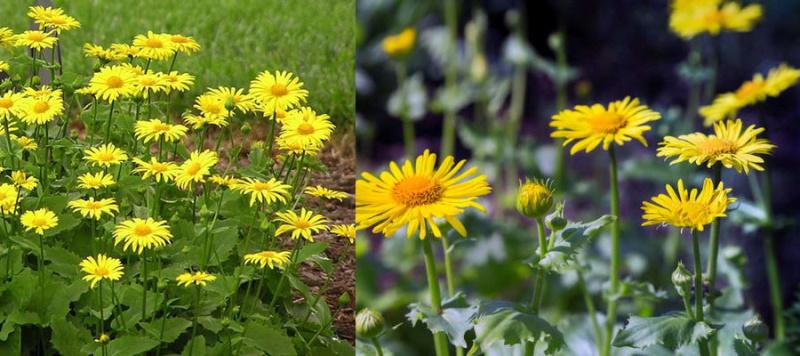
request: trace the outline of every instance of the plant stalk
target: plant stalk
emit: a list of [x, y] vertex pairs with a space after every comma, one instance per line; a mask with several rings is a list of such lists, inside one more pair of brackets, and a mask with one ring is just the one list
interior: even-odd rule
[[611, 250], [610, 273], [610, 281], [609, 292], [612, 297], [609, 299], [606, 316], [605, 335], [602, 356], [608, 356], [611, 352], [611, 344], [613, 339], [614, 327], [616, 323], [617, 306], [618, 300], [615, 295], [618, 293], [619, 281], [620, 237], [620, 216], [617, 163], [614, 145], [610, 145], [609, 150], [609, 166], [611, 197], [611, 212], [615, 217], [611, 227]]
[[[441, 297], [439, 283], [437, 276], [435, 260], [432, 245], [429, 238], [427, 238], [422, 240], [423, 246], [426, 270], [429, 289], [432, 307], [437, 314], [441, 314], [442, 310]], [[433, 334], [435, 352], [436, 356], [449, 356], [448, 342], [445, 334], [441, 332], [437, 332]]]

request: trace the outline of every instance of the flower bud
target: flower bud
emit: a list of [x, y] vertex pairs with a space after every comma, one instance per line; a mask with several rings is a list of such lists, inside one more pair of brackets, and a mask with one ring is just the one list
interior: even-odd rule
[[252, 127], [249, 122], [246, 122], [241, 126], [240, 130], [242, 134], [247, 135], [252, 131]]
[[548, 44], [550, 48], [554, 51], [556, 51], [560, 49], [563, 44], [563, 36], [559, 33], [552, 33], [548, 38]]
[[384, 319], [379, 312], [365, 308], [360, 311], [356, 316], [355, 322], [356, 324], [356, 334], [360, 337], [366, 339], [371, 339], [380, 335], [384, 328]]
[[226, 317], [225, 317], [221, 320], [221, 324], [224, 328], [225, 327], [229, 326], [231, 322], [230, 318]]
[[693, 278], [691, 273], [684, 267], [683, 263], [679, 261], [677, 267], [673, 272], [671, 278], [673, 283], [677, 290], [679, 295], [683, 296], [690, 290]]
[[338, 301], [339, 305], [344, 307], [345, 306], [349, 306], [351, 302], [351, 298], [349, 293], [348, 292], [344, 292], [339, 296]]
[[227, 98], [224, 103], [224, 107], [229, 111], [231, 111], [235, 109], [235, 103], [233, 99], [231, 98]]
[[516, 208], [519, 213], [528, 217], [535, 218], [542, 218], [552, 208], [553, 202], [553, 193], [550, 181], [530, 180], [526, 178], [526, 182], [520, 185], [517, 196]]
[[159, 280], [157, 284], [157, 290], [161, 291], [165, 290], [168, 286], [168, 284], [166, 280]]
[[754, 315], [754, 316], [743, 324], [742, 330], [745, 336], [746, 337], [753, 342], [762, 343], [766, 341], [768, 337], [769, 331], [768, 327], [761, 321], [758, 315]]
[[34, 75], [31, 80], [31, 85], [29, 86], [33, 87], [38, 86], [41, 82], [41, 80], [39, 76], [38, 75]]
[[563, 203], [558, 203], [556, 209], [556, 211], [545, 218], [545, 223], [548, 228], [552, 231], [559, 231], [565, 228], [568, 222], [563, 216]]

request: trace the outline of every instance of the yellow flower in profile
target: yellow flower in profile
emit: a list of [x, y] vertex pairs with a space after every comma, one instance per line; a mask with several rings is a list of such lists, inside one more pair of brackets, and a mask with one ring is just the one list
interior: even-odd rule
[[78, 177], [78, 181], [79, 183], [78, 187], [82, 189], [99, 189], [111, 186], [115, 184], [114, 179], [112, 175], [102, 172], [98, 172], [94, 174], [90, 173], [86, 173]]
[[164, 246], [171, 242], [172, 235], [166, 221], [157, 221], [151, 218], [143, 219], [137, 218], [133, 218], [117, 225], [113, 233], [115, 246], [124, 241], [123, 251], [126, 251], [130, 247], [132, 251], [140, 255], [145, 248], [150, 249]]
[[321, 198], [341, 201], [349, 197], [350, 195], [344, 192], [329, 189], [320, 185], [312, 187], [306, 187], [304, 192], [309, 195]]
[[570, 150], [571, 155], [584, 149], [588, 154], [602, 143], [603, 150], [608, 150], [613, 142], [620, 146], [634, 138], [646, 146], [648, 145], [642, 134], [652, 128], [646, 123], [660, 119], [661, 115], [645, 106], [640, 104], [638, 99], [627, 97], [620, 101], [611, 102], [607, 108], [599, 104], [595, 104], [591, 106], [579, 105], [572, 110], [567, 109], [553, 116], [549, 125], [555, 129], [550, 137], [566, 139], [562, 145], [566, 146], [573, 141], [577, 141]]
[[15, 39], [15, 35], [13, 31], [7, 27], [0, 27], [0, 46], [5, 47], [9, 47], [13, 46], [16, 40]]
[[31, 191], [36, 187], [38, 183], [38, 179], [32, 176], [28, 176], [26, 172], [19, 170], [11, 172], [11, 176], [12, 182], [15, 186], [20, 187], [26, 190]]
[[189, 272], [179, 275], [176, 279], [177, 285], [180, 286], [188, 287], [192, 285], [202, 286], [206, 286], [208, 282], [211, 282], [218, 279], [213, 275], [206, 272], [198, 271], [190, 273]]
[[224, 103], [218, 98], [214, 96], [202, 95], [196, 99], [194, 107], [201, 112], [202, 116], [213, 119], [223, 118], [227, 118], [230, 114], [229, 110], [225, 108]]
[[276, 179], [272, 178], [267, 181], [263, 181], [247, 177], [236, 182], [233, 188], [240, 191], [244, 194], [250, 194], [250, 206], [253, 206], [257, 202], [259, 203], [272, 204], [276, 202], [287, 203], [287, 198], [290, 194], [289, 191], [292, 187]]
[[96, 73], [92, 77], [87, 88], [89, 92], [93, 94], [97, 99], [101, 99], [108, 102], [113, 102], [120, 98], [125, 98], [132, 97], [136, 92], [135, 80], [137, 76], [125, 66], [117, 65], [107, 67], [103, 67]]
[[714, 219], [726, 216], [726, 210], [728, 205], [736, 200], [729, 196], [730, 188], [726, 189], [721, 181], [715, 189], [712, 179], [706, 178], [700, 192], [695, 188], [690, 191], [685, 188], [682, 180], [678, 180], [677, 191], [670, 185], [666, 185], [667, 194], [660, 194], [652, 198], [652, 202], [646, 200], [642, 206], [644, 222], [641, 226], [660, 225], [670, 225], [680, 228], [688, 228], [700, 231], [704, 231], [704, 226], [710, 224]]
[[718, 95], [710, 105], [704, 106], [699, 109], [699, 113], [704, 117], [704, 124], [709, 127], [714, 123], [726, 118], [732, 118], [737, 115], [738, 111], [745, 107], [765, 100], [769, 97], [777, 97], [784, 91], [793, 86], [800, 80], [800, 70], [782, 63], [778, 67], [770, 69], [766, 77], [759, 73], [755, 74], [753, 78], [749, 81], [744, 82], [735, 92], [729, 92]]
[[83, 47], [83, 52], [86, 57], [93, 57], [107, 62], [114, 61], [119, 61], [124, 59], [127, 57], [117, 52], [110, 49], [107, 49], [99, 45], [94, 44], [90, 43], [86, 43]]
[[708, 135], [698, 132], [677, 137], [666, 136], [660, 145], [656, 156], [668, 158], [674, 157], [670, 165], [686, 161], [693, 164], [700, 165], [706, 164], [708, 168], [718, 163], [728, 168], [734, 168], [739, 174], [743, 171], [748, 175], [751, 168], [760, 171], [764, 170], [761, 164], [765, 161], [759, 156], [770, 154], [775, 147], [766, 139], [756, 137], [765, 129], [751, 125], [742, 132], [743, 125], [741, 119], [718, 122], [714, 124], [714, 134]]
[[4, 72], [8, 72], [10, 69], [10, 65], [4, 61], [0, 60], [0, 73]]
[[149, 163], [138, 158], [133, 158], [133, 162], [139, 167], [133, 169], [133, 173], [138, 173], [142, 174], [142, 179], [147, 179], [152, 178], [157, 182], [167, 182], [173, 180], [177, 173], [178, 165], [171, 162], [159, 162], [155, 157], [151, 157]]
[[[33, 138], [25, 136], [17, 136], [12, 134], [11, 136], [14, 141], [25, 151], [32, 151], [37, 149], [38, 145]], [[13, 132], [15, 128], [11, 127], [8, 129]]]
[[186, 73], [180, 73], [176, 71], [172, 71], [167, 74], [163, 74], [160, 78], [166, 94], [170, 94], [172, 91], [183, 92], [187, 91], [194, 83], [195, 78], [193, 75]]
[[61, 90], [56, 90], [57, 95], [36, 97], [28, 98], [23, 100], [22, 107], [23, 111], [21, 119], [24, 122], [28, 124], [37, 124], [41, 125], [50, 122], [63, 113], [64, 109], [63, 100], [60, 94]]
[[112, 217], [114, 216], [115, 212], [119, 212], [119, 208], [114, 199], [108, 198], [95, 201], [95, 199], [91, 196], [88, 200], [80, 199], [69, 202], [68, 205], [74, 211], [79, 213], [85, 218], [90, 217], [96, 220], [100, 220], [103, 214], [106, 214]]
[[63, 31], [74, 29], [80, 27], [80, 23], [74, 18], [65, 14], [63, 10], [59, 8], [36, 6], [31, 6], [27, 14], [41, 29], [53, 30], [60, 34]]
[[102, 333], [99, 337], [94, 339], [95, 344], [96, 343], [103, 344], [107, 344], [110, 340], [110, 336], [106, 333]]
[[126, 161], [128, 158], [127, 154], [122, 150], [118, 148], [111, 143], [106, 144], [84, 150], [85, 160], [90, 162], [94, 166], [99, 166], [108, 167]]
[[51, 32], [46, 32], [35, 30], [29, 30], [15, 36], [15, 46], [22, 47], [28, 47], [36, 50], [40, 50], [53, 47], [57, 43], [57, 38], [53, 37]]
[[104, 279], [111, 281], [119, 280], [123, 275], [123, 269], [124, 269], [120, 260], [112, 257], [108, 257], [103, 254], [98, 254], [96, 258], [91, 256], [84, 259], [80, 264], [81, 270], [86, 274], [82, 279], [91, 283], [90, 288], [94, 288], [96, 284]]
[[150, 71], [146, 72], [146, 73], [139, 75], [134, 78], [134, 84], [136, 91], [137, 96], [146, 99], [152, 94], [154, 94], [165, 91], [165, 86], [161, 78], [162, 74]]
[[728, 2], [721, 0], [674, 0], [671, 5], [670, 24], [670, 29], [684, 39], [690, 39], [704, 32], [716, 37], [721, 31], [740, 32], [747, 32], [751, 30], [762, 16], [762, 9], [760, 5], [753, 4], [742, 7], [739, 3], [732, 1]]
[[302, 208], [299, 214], [292, 210], [276, 213], [276, 220], [283, 223], [277, 229], [275, 233], [278, 236], [287, 233], [291, 233], [291, 239], [297, 239], [301, 237], [311, 242], [314, 242], [313, 235], [328, 230], [328, 221], [324, 216], [316, 214], [312, 211]]
[[352, 245], [355, 241], [356, 233], [356, 229], [354, 224], [348, 224], [344, 225], [339, 224], [335, 225], [331, 225], [330, 232], [338, 236], [344, 237], [348, 239]]
[[382, 40], [382, 49], [387, 55], [393, 58], [399, 58], [404, 57], [410, 53], [413, 49], [415, 44], [417, 35], [416, 31], [413, 27], [409, 27], [397, 34], [388, 36]]
[[206, 176], [210, 174], [210, 170], [218, 161], [218, 157], [216, 153], [211, 151], [206, 150], [202, 152], [196, 151], [191, 153], [190, 158], [178, 167], [175, 171], [175, 180], [176, 184], [180, 189], [185, 190], [191, 187], [191, 184], [195, 182], [204, 182]]
[[[9, 121], [8, 124], [8, 129], [10, 134], [11, 132], [11, 138], [16, 141], [17, 136], [13, 133], [19, 130], [16, 126], [16, 122], [14, 121]], [[5, 136], [6, 134], [5, 124], [4, 122], [0, 122], [0, 136]]]
[[134, 47], [138, 48], [137, 56], [147, 59], [154, 60], [165, 60], [169, 58], [174, 54], [176, 49], [173, 44], [167, 36], [162, 34], [156, 34], [149, 30], [148, 33], [135, 36], [133, 43]]
[[18, 192], [14, 185], [4, 183], [0, 185], [0, 213], [7, 214], [11, 214], [15, 213], [16, 206], [17, 204]]
[[526, 179], [525, 183], [520, 182], [519, 189], [517, 195], [516, 208], [519, 213], [530, 218], [542, 218], [549, 212], [553, 205], [553, 190], [551, 181], [544, 181], [536, 179], [532, 180]]
[[124, 57], [133, 58], [137, 57], [140, 51], [140, 48], [127, 44], [121, 43], [111, 44], [110, 49], [119, 55]]
[[184, 123], [192, 128], [192, 129], [197, 130], [204, 128], [207, 125], [219, 127], [225, 127], [229, 124], [227, 120], [223, 117], [210, 117], [203, 115], [198, 115], [188, 114], [184, 116]]
[[426, 150], [414, 162], [407, 160], [401, 166], [391, 161], [388, 171], [383, 171], [377, 176], [367, 172], [362, 172], [362, 178], [356, 181], [356, 223], [359, 229], [365, 229], [374, 225], [372, 231], [389, 237], [405, 226], [408, 238], [414, 237], [419, 231], [419, 239], [426, 239], [428, 227], [436, 238], [443, 236], [436, 220], [445, 219], [461, 236], [466, 236], [467, 230], [457, 218], [468, 208], [473, 207], [485, 213], [485, 208], [477, 202], [478, 198], [491, 192], [486, 176], [478, 174], [478, 170], [474, 167], [461, 171], [462, 167], [466, 164], [466, 159], [456, 163], [453, 157], [449, 156], [443, 160], [437, 169], [436, 165], [436, 155]]
[[303, 88], [303, 84], [300, 79], [290, 72], [282, 71], [276, 71], [274, 74], [268, 71], [264, 71], [258, 75], [256, 79], [252, 81], [249, 92], [255, 99], [259, 105], [259, 109], [266, 116], [270, 116], [279, 110], [285, 111], [291, 108], [299, 105], [305, 101], [308, 95], [308, 91]]
[[16, 93], [12, 91], [8, 91], [1, 95], [0, 96], [0, 120], [10, 120], [16, 117], [20, 117], [24, 114], [23, 107], [22, 103], [24, 102], [25, 98], [24, 94], [20, 93]]
[[291, 153], [299, 156], [304, 155], [308, 157], [312, 157], [317, 155], [322, 147], [318, 145], [302, 145], [295, 141], [289, 142], [283, 138], [279, 136], [276, 141], [279, 149], [288, 153]]
[[135, 125], [135, 137], [145, 143], [152, 141], [157, 141], [162, 138], [167, 142], [174, 142], [183, 138], [188, 130], [188, 128], [182, 125], [176, 125], [163, 122], [157, 119], [152, 119], [150, 120], [140, 120]]
[[239, 180], [231, 176], [227, 175], [224, 176], [220, 175], [212, 175], [209, 179], [211, 182], [217, 185], [226, 187], [230, 188], [234, 188], [236, 184], [238, 184]]
[[26, 211], [20, 218], [21, 224], [25, 227], [25, 231], [35, 230], [35, 234], [44, 235], [45, 231], [53, 228], [57, 226], [59, 221], [58, 217], [53, 212], [46, 208], [42, 208], [34, 211]]
[[47, 85], [43, 85], [37, 89], [30, 87], [25, 88], [24, 93], [28, 98], [39, 99], [44, 99], [61, 98], [63, 94], [60, 89], [54, 89]]
[[162, 34], [166, 40], [170, 43], [173, 48], [178, 51], [185, 54], [192, 54], [198, 52], [200, 49], [200, 45], [191, 37], [181, 35], [177, 34]]
[[330, 121], [328, 115], [317, 115], [314, 111], [309, 108], [303, 108], [296, 114], [291, 116], [284, 121], [281, 128], [280, 139], [284, 141], [286, 145], [295, 145], [303, 147], [321, 147], [330, 136], [335, 127]]
[[277, 268], [284, 269], [290, 262], [291, 252], [287, 251], [278, 252], [276, 251], [263, 251], [252, 254], [246, 254], [244, 257], [245, 262], [249, 264], [259, 264], [261, 268], [265, 268], [267, 265], [271, 269]]
[[216, 98], [220, 102], [227, 106], [229, 110], [236, 109], [243, 113], [250, 112], [255, 110], [255, 101], [250, 95], [244, 94], [245, 90], [231, 87], [218, 87], [209, 91], [206, 95]]

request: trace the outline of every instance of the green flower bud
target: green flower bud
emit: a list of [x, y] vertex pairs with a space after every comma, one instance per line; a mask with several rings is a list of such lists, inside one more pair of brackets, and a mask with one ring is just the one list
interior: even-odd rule
[[355, 322], [356, 324], [356, 334], [360, 337], [366, 339], [371, 339], [380, 335], [384, 328], [384, 319], [379, 312], [365, 308], [360, 311], [356, 316]]
[[252, 127], [249, 122], [246, 122], [241, 126], [240, 130], [242, 134], [247, 135], [252, 131]]
[[33, 87], [38, 86], [41, 82], [40, 76], [36, 75], [34, 76], [33, 76], [31, 80], [31, 85], [29, 86]]
[[559, 231], [565, 228], [568, 222], [563, 216], [563, 203], [559, 203], [556, 207], [556, 211], [549, 215], [545, 219], [545, 223], [548, 228], [553, 231]]
[[552, 207], [553, 203], [553, 196], [552, 185], [549, 181], [531, 180], [526, 178], [526, 182], [520, 185], [517, 196], [516, 208], [518, 212], [525, 216], [532, 218], [540, 218], [547, 214]]
[[690, 290], [692, 283], [693, 277], [691, 273], [684, 267], [683, 263], [679, 261], [678, 264], [671, 277], [673, 283], [677, 290], [679, 295], [683, 296]]
[[235, 104], [232, 98], [227, 98], [224, 103], [225, 108], [230, 111], [234, 109], [235, 108]]
[[166, 280], [159, 280], [157, 284], [157, 290], [162, 291], [167, 288], [168, 284]]
[[559, 33], [552, 33], [548, 38], [548, 44], [551, 49], [555, 51], [559, 50], [563, 44], [563, 36]]
[[339, 305], [344, 307], [350, 305], [351, 301], [351, 298], [349, 293], [348, 292], [344, 292], [339, 296], [338, 301]]
[[230, 318], [226, 317], [225, 317], [221, 320], [221, 324], [224, 328], [225, 327], [229, 326], [231, 322]]
[[754, 316], [743, 324], [742, 330], [745, 336], [746, 337], [753, 342], [762, 343], [766, 341], [768, 337], [769, 331], [768, 327], [761, 321], [758, 315], [754, 315]]

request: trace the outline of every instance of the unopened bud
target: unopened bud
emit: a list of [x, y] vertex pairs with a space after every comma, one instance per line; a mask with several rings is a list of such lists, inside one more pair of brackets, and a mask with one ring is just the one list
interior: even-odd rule
[[546, 217], [545, 222], [546, 226], [552, 231], [559, 231], [565, 228], [568, 222], [563, 216], [563, 203], [559, 203], [556, 208], [556, 211]]
[[535, 218], [540, 218], [547, 214], [552, 207], [553, 203], [553, 193], [550, 181], [530, 180], [526, 178], [526, 182], [520, 185], [517, 196], [516, 208], [519, 213], [528, 217]]
[[360, 337], [366, 339], [371, 339], [380, 335], [384, 328], [384, 320], [380, 313], [376, 311], [364, 308], [356, 316], [356, 334]]
[[683, 263], [679, 261], [677, 267], [673, 272], [671, 278], [674, 285], [677, 290], [679, 295], [684, 296], [688, 292], [691, 287], [692, 281], [692, 276], [690, 272], [684, 267]]
[[249, 122], [245, 122], [241, 127], [240, 130], [242, 134], [247, 135], [252, 131], [252, 127]]
[[742, 330], [745, 336], [750, 340], [758, 343], [762, 343], [766, 341], [768, 337], [769, 332], [768, 328], [759, 317], [758, 315], [755, 315], [743, 324]]

